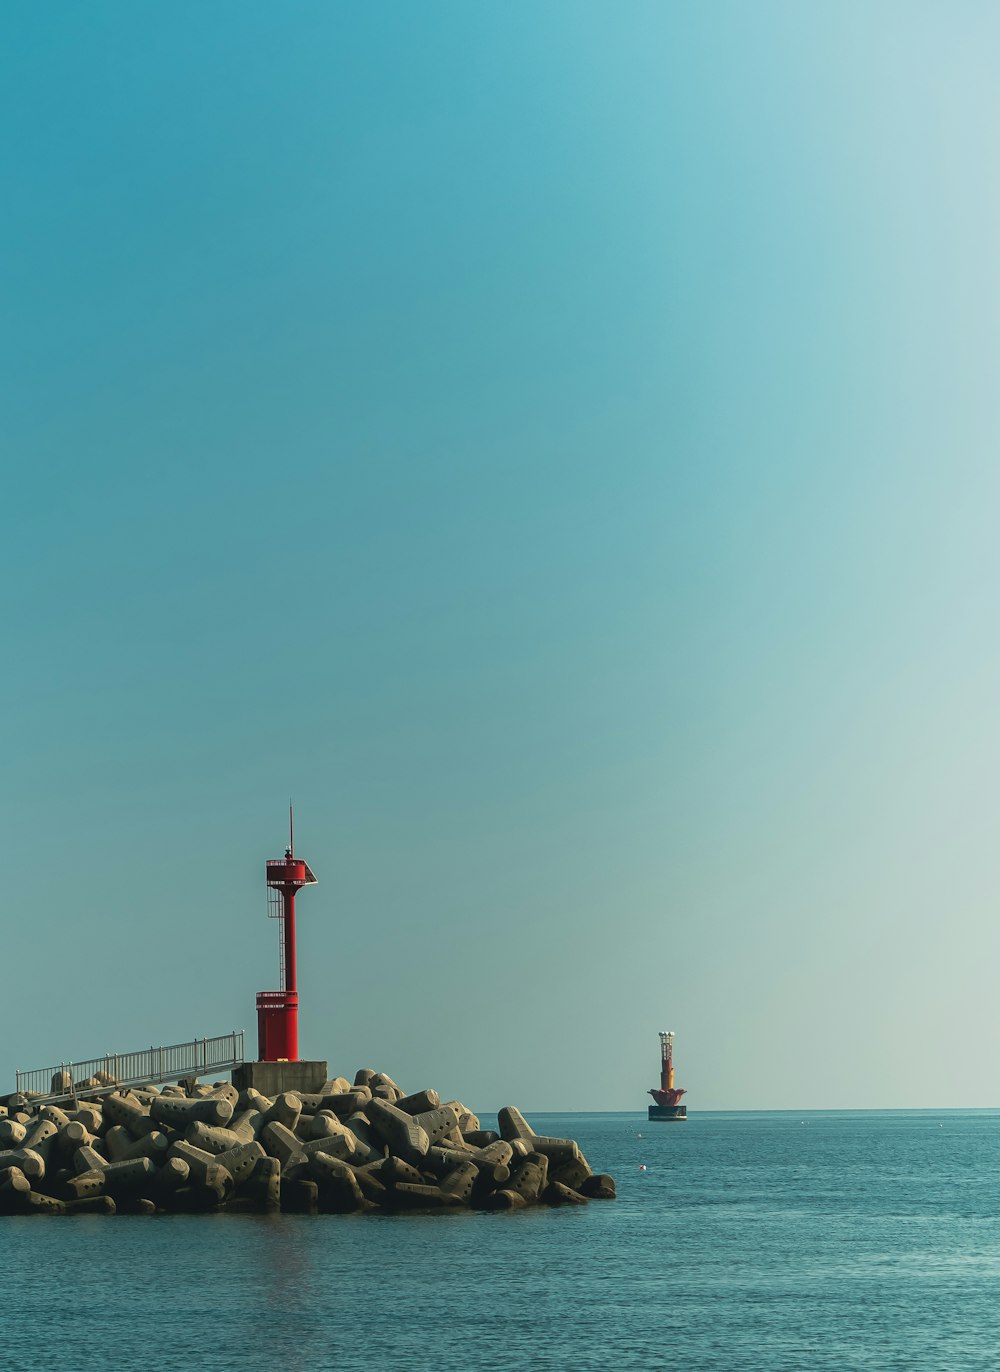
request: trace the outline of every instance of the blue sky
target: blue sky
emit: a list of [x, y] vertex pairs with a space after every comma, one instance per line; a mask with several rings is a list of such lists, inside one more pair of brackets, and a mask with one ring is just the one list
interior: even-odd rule
[[23, 5], [7, 9], [2, 47], [3, 575], [7, 965], [0, 1071], [253, 1026], [253, 993], [276, 982], [275, 928], [265, 920], [262, 862], [282, 850], [287, 796], [296, 798], [298, 845], [321, 879], [300, 909], [301, 1048], [345, 1072], [367, 1064], [487, 1107], [639, 1109], [656, 1076], [657, 1030], [672, 1027], [692, 1108], [994, 1105], [992, 971], [997, 955], [997, 581], [997, 100], [990, 62], [1000, 20], [987, 4], [589, 3]]

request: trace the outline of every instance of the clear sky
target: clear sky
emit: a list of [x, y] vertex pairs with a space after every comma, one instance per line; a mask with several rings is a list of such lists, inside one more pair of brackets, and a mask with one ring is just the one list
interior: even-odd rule
[[0, 1087], [23, 1067], [254, 1026], [254, 992], [277, 984], [276, 932], [265, 916], [263, 861], [282, 852], [288, 795], [297, 803], [297, 846], [321, 879], [300, 901], [301, 1050], [343, 1072], [368, 1064], [488, 1108], [643, 1109], [658, 1068], [657, 1030], [671, 1027], [691, 1108], [994, 1105], [1000, 867], [998, 346], [1000, 342], [998, 9], [984, 1], [523, 1], [15, 3], [5, 6], [0, 47], [2, 312], [3, 914]]

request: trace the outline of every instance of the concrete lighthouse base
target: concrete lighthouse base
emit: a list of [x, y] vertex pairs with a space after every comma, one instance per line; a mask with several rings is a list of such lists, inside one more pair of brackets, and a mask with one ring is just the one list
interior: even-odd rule
[[648, 1108], [648, 1120], [653, 1121], [682, 1121], [687, 1120], [686, 1105], [664, 1106], [652, 1104]]
[[328, 1062], [319, 1060], [299, 1061], [261, 1061], [244, 1063], [232, 1071], [232, 1084], [239, 1092], [252, 1088], [264, 1095], [272, 1098], [288, 1092], [314, 1094], [321, 1093], [328, 1080]]

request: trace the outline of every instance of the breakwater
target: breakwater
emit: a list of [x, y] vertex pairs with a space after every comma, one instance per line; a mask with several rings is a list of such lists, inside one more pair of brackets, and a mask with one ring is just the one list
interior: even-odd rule
[[362, 1068], [351, 1082], [339, 1076], [315, 1094], [286, 1092], [270, 1098], [251, 1088], [239, 1092], [231, 1083], [134, 1086], [118, 1090], [111, 1079], [94, 1079], [66, 1103], [42, 1103], [22, 1093], [0, 1105], [0, 1214], [130, 1213], [147, 1214], [169, 1211], [314, 1211], [339, 1213], [470, 1208], [510, 1210], [536, 1204], [559, 1205], [615, 1198], [614, 1179], [593, 1171], [574, 1140], [539, 1136], [514, 1106], [499, 1110], [496, 1129], [483, 1129], [481, 1121], [458, 1100], [443, 1101], [432, 1088], [407, 1095], [387, 1074]]

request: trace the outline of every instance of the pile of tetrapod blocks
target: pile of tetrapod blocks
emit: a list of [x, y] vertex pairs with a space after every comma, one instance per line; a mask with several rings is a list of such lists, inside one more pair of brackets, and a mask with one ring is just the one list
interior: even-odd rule
[[442, 1102], [434, 1089], [407, 1095], [386, 1074], [362, 1068], [352, 1084], [340, 1076], [315, 1095], [284, 1093], [271, 1100], [251, 1088], [240, 1093], [230, 1082], [107, 1089], [115, 1082], [95, 1078], [63, 1104], [42, 1103], [22, 1093], [0, 1105], [0, 1214], [134, 1213], [225, 1211], [314, 1211], [338, 1213], [471, 1208], [508, 1210], [538, 1203], [557, 1205], [615, 1197], [612, 1178], [593, 1173], [574, 1140], [537, 1136], [517, 1109], [506, 1106], [498, 1112], [498, 1131], [482, 1129], [479, 1119], [457, 1101]]

